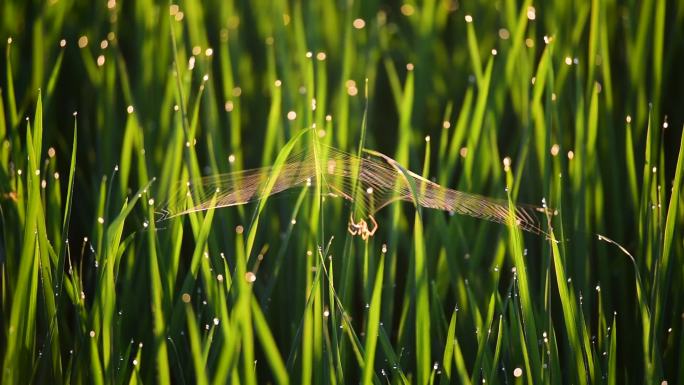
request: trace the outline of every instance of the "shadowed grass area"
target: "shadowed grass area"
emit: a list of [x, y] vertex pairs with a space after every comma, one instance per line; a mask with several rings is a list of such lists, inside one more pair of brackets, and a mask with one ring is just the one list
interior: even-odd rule
[[[684, 281], [683, 202], [684, 141], [680, 66], [684, 58], [684, 5], [679, 1], [451, 1], [389, 2], [215, 1], [34, 1], [5, 0], [0, 5], [0, 126], [0, 350], [2, 383], [303, 383], [494, 383], [499, 384], [684, 383], [682, 317]], [[156, 220], [181, 183], [245, 192], [257, 179], [217, 177], [268, 166], [258, 178], [262, 199], [231, 207], [212, 209], [227, 197], [209, 188], [176, 203], [192, 208], [201, 196], [209, 209]], [[292, 171], [291, 156], [308, 151], [318, 160], [348, 154], [342, 186], [349, 199], [326, 195], [327, 164], [312, 162], [307, 170], [313, 183], [278, 193], [278, 176]], [[446, 202], [430, 195], [431, 183], [494, 199], [498, 224], [427, 208]], [[359, 195], [377, 183], [361, 158], [383, 153], [396, 190], [405, 199], [376, 210], [375, 201]], [[528, 203], [559, 214], [542, 218], [540, 235], [524, 232], [516, 222]], [[366, 240], [349, 233], [349, 218], [369, 220], [372, 212], [379, 228]]]

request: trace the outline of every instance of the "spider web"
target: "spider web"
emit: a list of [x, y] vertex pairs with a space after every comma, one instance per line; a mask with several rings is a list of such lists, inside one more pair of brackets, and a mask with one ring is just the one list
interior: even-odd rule
[[[422, 207], [446, 211], [504, 224], [509, 221], [509, 206], [506, 200], [491, 198], [447, 188], [424, 178], [410, 171], [406, 171], [392, 158], [376, 152], [369, 152], [362, 158], [335, 148], [319, 144], [320, 151], [316, 153], [304, 150], [292, 153], [276, 176], [273, 167], [265, 167], [205, 177], [195, 183], [187, 182], [176, 186], [162, 215], [163, 219], [209, 209], [240, 205], [256, 201], [293, 188], [309, 188], [314, 191], [313, 186], [320, 183], [322, 195], [332, 198], [339, 197], [356, 203], [355, 215], [372, 215], [391, 203], [398, 201], [414, 202], [411, 185], [415, 186], [416, 192], [415, 202]], [[539, 213], [550, 213], [550, 209], [529, 205], [516, 205], [513, 213], [516, 225], [523, 230], [538, 234], [543, 233], [538, 217]], [[277, 179], [267, 195], [266, 187], [269, 177]], [[317, 176], [317, 161], [320, 172], [320, 182]], [[358, 168], [358, 179], [353, 178]]]

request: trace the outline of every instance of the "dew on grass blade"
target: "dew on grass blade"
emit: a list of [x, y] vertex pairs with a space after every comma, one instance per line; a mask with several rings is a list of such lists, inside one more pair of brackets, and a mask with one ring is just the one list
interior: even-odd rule
[[401, 13], [405, 16], [409, 16], [413, 15], [415, 11], [414, 7], [410, 4], [403, 4], [400, 8]]

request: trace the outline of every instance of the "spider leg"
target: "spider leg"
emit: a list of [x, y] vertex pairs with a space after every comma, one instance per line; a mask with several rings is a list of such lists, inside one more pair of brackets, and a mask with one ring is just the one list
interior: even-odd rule
[[360, 228], [360, 223], [358, 224], [355, 222], [354, 221], [352, 216], [350, 214], [350, 217], [348, 227], [348, 232], [352, 235], [354, 236], [360, 233], [361, 229]]
[[373, 227], [368, 233], [369, 237], [374, 235], [378, 229], [378, 227], [379, 227], [377, 222], [373, 216], [374, 215], [369, 215], [369, 218], [373, 225]]

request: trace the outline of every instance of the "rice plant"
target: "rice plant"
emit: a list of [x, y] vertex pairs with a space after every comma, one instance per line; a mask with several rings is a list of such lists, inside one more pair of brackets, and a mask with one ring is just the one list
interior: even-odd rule
[[0, 350], [2, 383], [208, 383], [577, 384], [683, 384], [684, 251], [682, 175], [684, 164], [681, 64], [684, 59], [684, 3], [676, 1], [420, 1], [151, 1], [5, 0], [0, 3], [0, 40], [6, 42], [0, 61]]

